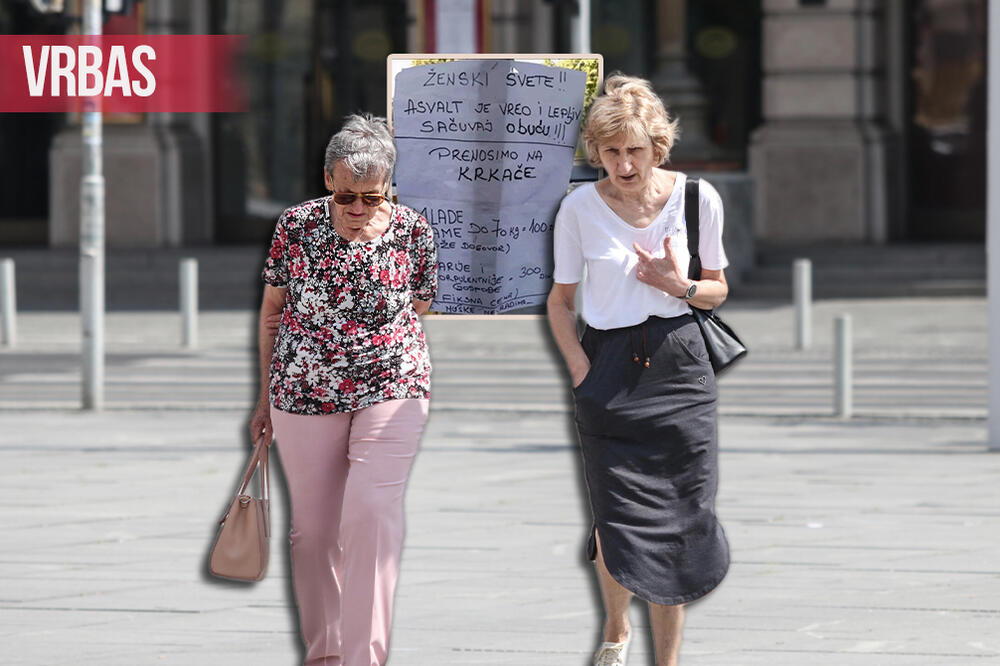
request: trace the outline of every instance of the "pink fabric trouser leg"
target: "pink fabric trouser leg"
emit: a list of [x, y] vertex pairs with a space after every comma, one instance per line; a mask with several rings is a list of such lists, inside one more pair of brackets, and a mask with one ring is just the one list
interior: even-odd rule
[[387, 658], [393, 599], [404, 535], [403, 498], [406, 482], [428, 414], [428, 400], [407, 399], [384, 402], [352, 413], [315, 416], [289, 414], [271, 407], [272, 422], [291, 500], [292, 522], [290, 534], [293, 575], [303, 637], [306, 644], [305, 665], [382, 666]]

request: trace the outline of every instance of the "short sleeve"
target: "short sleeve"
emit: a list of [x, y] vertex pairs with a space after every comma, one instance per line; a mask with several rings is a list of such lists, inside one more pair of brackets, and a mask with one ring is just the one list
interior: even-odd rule
[[727, 267], [729, 263], [725, 253], [722, 240], [723, 228], [723, 206], [721, 198], [716, 189], [702, 178], [699, 187], [699, 252], [702, 268], [710, 270], [721, 270]]
[[265, 261], [262, 276], [264, 282], [276, 287], [286, 287], [289, 281], [288, 258], [288, 211], [284, 211], [279, 218], [276, 225], [268, 255]]
[[412, 267], [410, 286], [413, 297], [420, 300], [430, 301], [434, 299], [437, 291], [437, 251], [433, 236], [432, 227], [424, 217], [414, 213], [416, 220], [411, 231], [410, 248]]
[[578, 221], [571, 198], [567, 196], [563, 200], [555, 219], [553, 246], [554, 254], [554, 267], [553, 278], [554, 282], [562, 284], [576, 284], [582, 280], [585, 261], [579, 236], [579, 228]]

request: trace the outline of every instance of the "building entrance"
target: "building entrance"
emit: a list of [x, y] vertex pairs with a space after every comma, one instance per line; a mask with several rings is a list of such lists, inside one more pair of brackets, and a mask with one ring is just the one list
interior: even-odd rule
[[908, 170], [909, 212], [906, 228], [911, 240], [983, 241], [985, 237], [986, 183], [986, 0], [916, 0], [916, 9], [909, 16], [911, 21], [909, 46], [911, 86], [908, 138]]

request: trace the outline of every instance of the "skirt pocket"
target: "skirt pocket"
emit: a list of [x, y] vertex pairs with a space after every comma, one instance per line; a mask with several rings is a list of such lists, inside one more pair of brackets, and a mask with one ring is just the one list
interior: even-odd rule
[[572, 390], [575, 395], [580, 393], [583, 389], [593, 378], [596, 374], [595, 369], [593, 362], [592, 362], [591, 366], [581, 383], [574, 387], [572, 387]]
[[693, 361], [699, 364], [710, 365], [710, 360], [701, 331], [696, 322], [691, 322], [671, 331], [668, 335], [675, 342], [677, 347], [688, 357]]

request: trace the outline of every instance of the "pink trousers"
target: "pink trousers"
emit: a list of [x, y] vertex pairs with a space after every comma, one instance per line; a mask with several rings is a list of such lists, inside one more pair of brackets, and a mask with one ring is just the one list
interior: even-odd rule
[[324, 415], [296, 415], [271, 408], [271, 418], [291, 502], [291, 524], [290, 537], [294, 588], [298, 603], [300, 624], [306, 647], [305, 665], [382, 666], [387, 657], [393, 599], [404, 535], [403, 497], [406, 483], [428, 413], [428, 400], [411, 399], [387, 401], [355, 412]]

